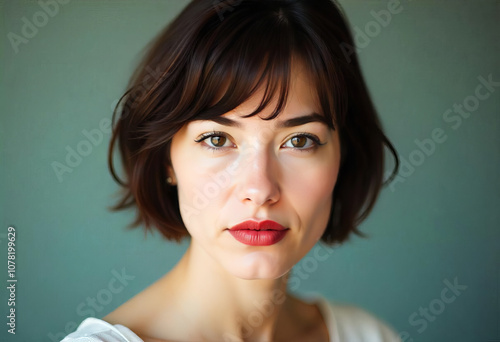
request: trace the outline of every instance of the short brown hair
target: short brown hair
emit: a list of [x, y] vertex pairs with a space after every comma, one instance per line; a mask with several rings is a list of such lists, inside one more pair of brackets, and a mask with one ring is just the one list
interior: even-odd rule
[[[332, 129], [338, 129], [341, 143], [341, 163], [333, 196], [330, 218], [321, 240], [328, 244], [340, 243], [346, 240], [352, 232], [365, 237], [357, 228], [371, 211], [382, 187], [394, 179], [399, 167], [399, 160], [395, 149], [383, 132], [379, 119], [364, 81], [356, 54], [345, 55], [345, 46], [354, 46], [352, 35], [339, 5], [329, 0], [249, 0], [229, 1], [193, 0], [151, 43], [142, 61], [132, 76], [127, 90], [118, 103], [113, 114], [113, 133], [110, 144], [108, 162], [112, 176], [122, 186], [123, 196], [113, 209], [118, 210], [136, 206], [137, 216], [131, 227], [143, 224], [146, 232], [155, 226], [166, 239], [179, 242], [189, 234], [185, 227], [180, 213], [176, 187], [166, 184], [166, 166], [170, 164], [170, 144], [175, 133], [187, 123], [194, 120], [207, 120], [225, 114], [244, 102], [262, 85], [266, 85], [266, 93], [259, 107], [245, 117], [253, 116], [265, 108], [279, 88], [278, 104], [268, 119], [274, 119], [282, 110], [287, 100], [292, 57], [297, 57], [306, 65], [314, 82], [320, 106]], [[384, 183], [384, 144], [395, 158], [395, 168]], [[118, 145], [126, 181], [119, 179], [113, 164], [113, 150]]]

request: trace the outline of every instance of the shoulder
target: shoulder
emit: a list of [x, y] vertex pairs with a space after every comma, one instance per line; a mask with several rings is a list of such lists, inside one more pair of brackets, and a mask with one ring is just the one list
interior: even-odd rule
[[340, 337], [340, 341], [353, 341], [376, 342], [401, 342], [395, 331], [385, 322], [366, 310], [356, 306], [347, 304], [333, 303], [329, 301]]
[[129, 329], [122, 325], [113, 325], [105, 321], [92, 317], [90, 317], [81, 322], [76, 331], [66, 336], [61, 342], [144, 342]]

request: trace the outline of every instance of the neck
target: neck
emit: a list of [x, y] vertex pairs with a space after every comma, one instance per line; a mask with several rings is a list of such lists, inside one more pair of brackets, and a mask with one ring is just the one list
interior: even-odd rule
[[289, 311], [291, 303], [286, 293], [286, 285], [288, 273], [276, 279], [257, 279], [249, 280], [239, 278], [229, 273], [217, 263], [199, 246], [192, 243], [180, 261], [165, 278], [169, 288], [170, 293], [175, 293], [176, 311], [186, 319], [185, 327], [190, 330], [190, 337], [194, 340], [222, 341], [227, 342], [246, 341], [274, 341], [279, 333], [279, 326], [287, 326], [285, 313]]

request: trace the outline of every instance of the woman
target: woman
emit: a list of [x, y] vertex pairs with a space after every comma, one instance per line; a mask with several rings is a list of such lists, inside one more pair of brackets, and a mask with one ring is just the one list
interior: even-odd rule
[[[162, 278], [103, 318], [88, 318], [62, 341], [365, 341], [400, 341], [388, 325], [362, 309], [351, 306], [334, 304], [321, 296], [307, 299], [292, 296], [286, 289], [291, 269], [320, 241], [332, 245], [346, 241], [351, 233], [362, 235], [356, 228], [372, 209], [383, 183], [385, 145], [396, 159], [395, 176], [399, 163], [395, 150], [384, 134], [364, 83], [357, 58], [345, 48], [354, 46], [351, 34], [338, 5], [328, 0], [249, 0], [226, 2], [207, 0], [193, 0], [156, 39], [132, 79], [117, 108], [109, 160], [112, 174], [125, 190], [115, 209], [137, 207], [136, 225], [158, 229], [166, 239], [180, 242], [185, 236], [190, 239], [189, 247], [177, 265]], [[113, 166], [113, 150], [116, 142], [119, 149], [126, 180], [121, 182]], [[159, 71], [161, 77], [151, 78], [151, 70]]]

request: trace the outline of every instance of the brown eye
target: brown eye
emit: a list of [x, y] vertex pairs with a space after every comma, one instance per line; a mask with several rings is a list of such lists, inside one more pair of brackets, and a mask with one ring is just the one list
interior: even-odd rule
[[303, 136], [296, 136], [291, 139], [291, 141], [293, 146], [296, 147], [303, 147], [306, 145], [307, 141], [307, 137]]
[[327, 143], [321, 143], [318, 137], [312, 134], [308, 133], [302, 133], [294, 136], [289, 139], [283, 146], [283, 147], [287, 148], [291, 148], [297, 151], [311, 152], [320, 146]]
[[226, 137], [220, 136], [212, 136], [210, 139], [211, 144], [212, 144], [217, 147], [223, 147], [226, 141]]
[[197, 143], [201, 143], [204, 148], [214, 151], [221, 151], [225, 150], [229, 148], [235, 148], [234, 143], [233, 146], [227, 146], [231, 141], [224, 132], [220, 132], [212, 131], [214, 132], [204, 133], [198, 138], [194, 140]]

